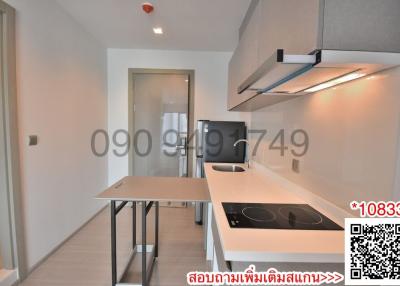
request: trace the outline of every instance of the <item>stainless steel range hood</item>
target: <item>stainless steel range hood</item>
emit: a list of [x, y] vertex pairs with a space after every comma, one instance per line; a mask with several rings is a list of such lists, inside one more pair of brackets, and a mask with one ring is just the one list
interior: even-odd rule
[[257, 94], [286, 95], [298, 96], [307, 94], [368, 75], [386, 69], [400, 65], [400, 53], [375, 52], [353, 51], [325, 50], [317, 50], [307, 55], [293, 55], [285, 54], [284, 50], [279, 49], [269, 58], [249, 77], [238, 87], [238, 93], [249, 92]]

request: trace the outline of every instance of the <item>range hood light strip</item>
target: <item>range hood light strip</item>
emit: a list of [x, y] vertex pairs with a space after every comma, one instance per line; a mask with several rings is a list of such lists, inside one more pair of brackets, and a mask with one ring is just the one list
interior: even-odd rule
[[355, 72], [357, 73], [351, 73], [329, 81], [325, 82], [304, 90], [306, 92], [314, 92], [328, 88], [346, 82], [365, 76], [367, 74]]

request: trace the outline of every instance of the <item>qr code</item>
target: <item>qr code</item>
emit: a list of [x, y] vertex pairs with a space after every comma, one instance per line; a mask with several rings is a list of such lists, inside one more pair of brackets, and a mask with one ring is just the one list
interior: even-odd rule
[[345, 281], [346, 285], [400, 285], [400, 218], [353, 218], [346, 219], [345, 232]]

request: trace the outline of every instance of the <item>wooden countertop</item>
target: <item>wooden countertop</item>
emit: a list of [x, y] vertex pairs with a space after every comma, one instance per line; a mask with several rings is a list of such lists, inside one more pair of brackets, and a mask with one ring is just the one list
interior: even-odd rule
[[125, 201], [167, 201], [182, 202], [186, 201], [201, 202], [208, 202], [210, 199], [207, 183], [205, 179], [193, 178], [171, 177], [153, 177], [127, 176], [114, 184], [96, 197], [98, 199]]

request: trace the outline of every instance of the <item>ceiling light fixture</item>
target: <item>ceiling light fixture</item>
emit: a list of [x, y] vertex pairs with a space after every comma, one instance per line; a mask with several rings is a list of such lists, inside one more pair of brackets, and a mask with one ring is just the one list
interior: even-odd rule
[[358, 78], [362, 77], [366, 74], [362, 73], [354, 72], [356, 73], [352, 73], [336, 78], [331, 80], [317, 85], [312, 87], [305, 90], [305, 92], [314, 92], [328, 88], [342, 83], [357, 79]]
[[163, 31], [161, 27], [154, 27], [153, 30], [154, 34], [159, 34], [157, 35], [163, 34]]

